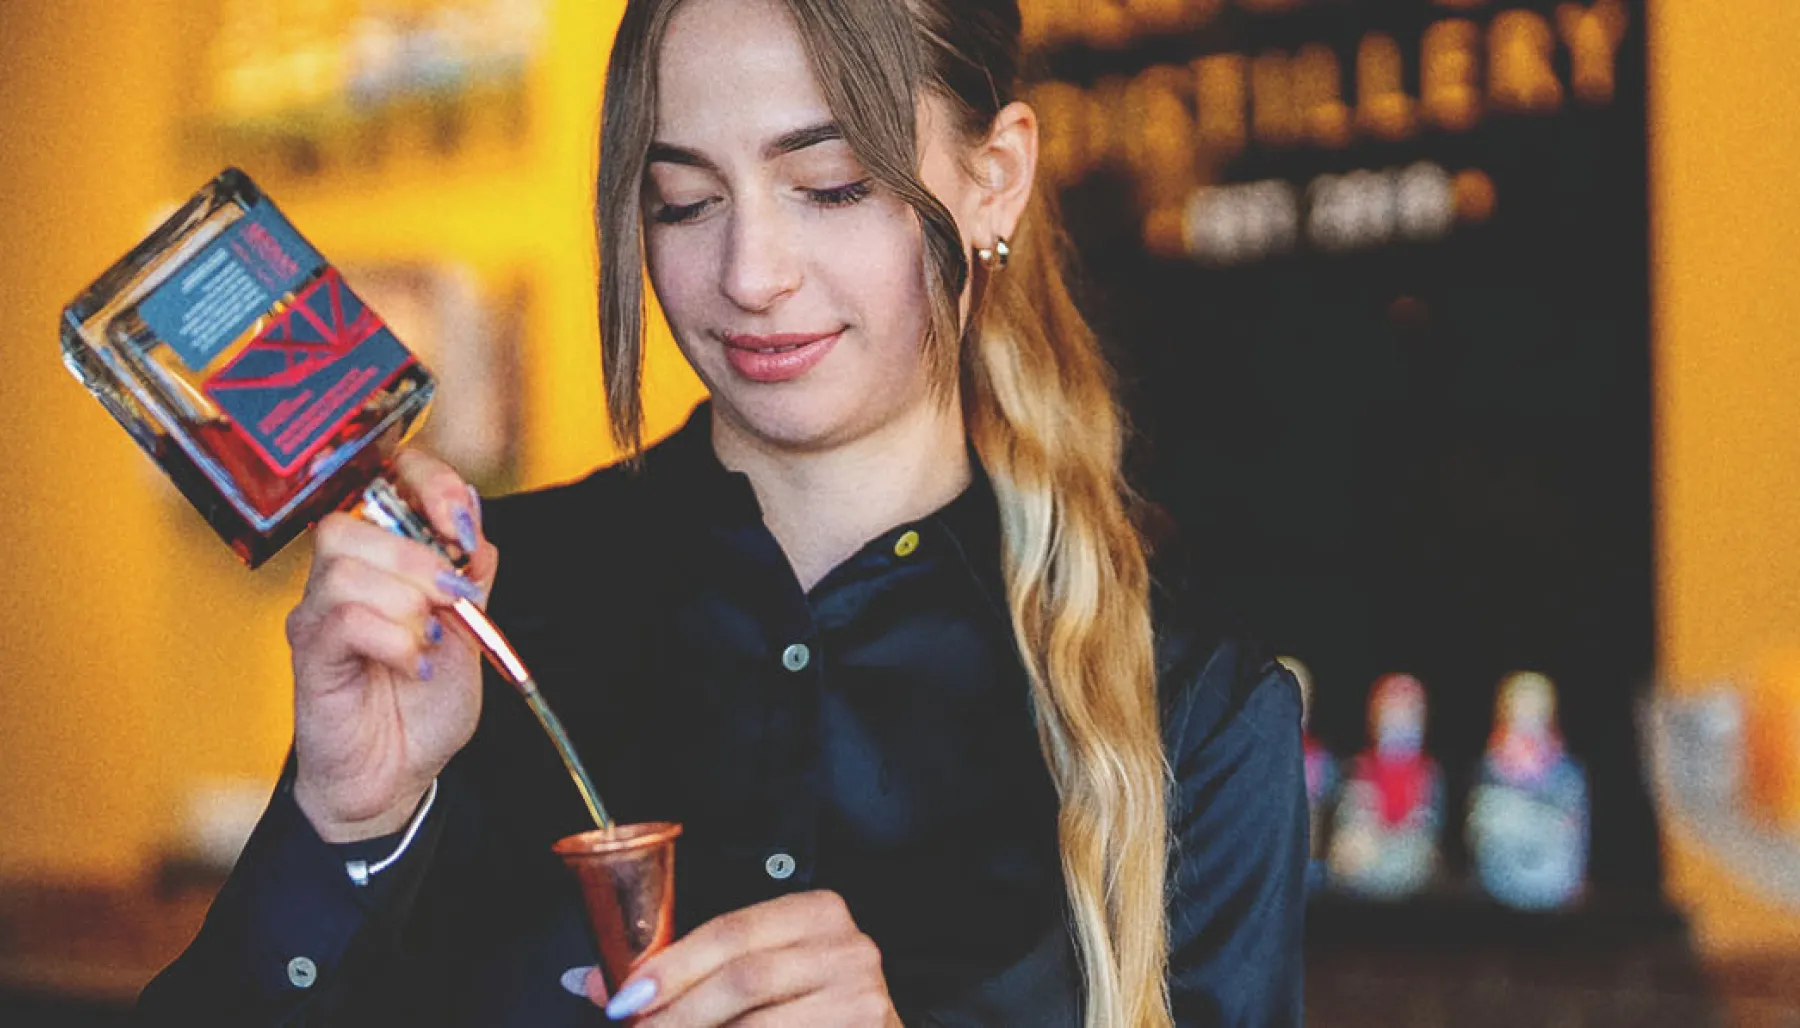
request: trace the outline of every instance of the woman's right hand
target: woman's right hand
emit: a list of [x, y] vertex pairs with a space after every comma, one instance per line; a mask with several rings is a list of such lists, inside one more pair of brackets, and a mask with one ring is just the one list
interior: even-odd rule
[[449, 625], [447, 607], [462, 595], [483, 606], [497, 567], [498, 551], [481, 536], [476, 495], [446, 463], [408, 450], [393, 465], [401, 492], [447, 539], [472, 539], [471, 560], [462, 579], [432, 549], [347, 514], [331, 514], [314, 530], [315, 552], [304, 596], [286, 620], [295, 680], [295, 800], [323, 839], [337, 844], [399, 832], [443, 766], [471, 739], [481, 710], [480, 652]]

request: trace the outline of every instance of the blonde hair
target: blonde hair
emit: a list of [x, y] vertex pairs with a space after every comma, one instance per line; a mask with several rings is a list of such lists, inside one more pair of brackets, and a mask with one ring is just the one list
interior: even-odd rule
[[[959, 385], [969, 437], [998, 497], [1008, 605], [1019, 650], [1031, 683], [1041, 745], [1060, 798], [1059, 848], [1091, 1026], [1168, 1026], [1166, 906], [1168, 769], [1159, 731], [1147, 563], [1121, 469], [1125, 430], [1110, 369], [1067, 288], [1062, 258], [1067, 249], [1051, 201], [1035, 191], [1013, 239], [1011, 266], [984, 276], [969, 324], [959, 330], [959, 300], [972, 268], [953, 217], [918, 178], [917, 100], [929, 94], [951, 105], [966, 139], [982, 139], [1013, 94], [1019, 72], [1019, 13], [1015, 0], [913, 0], [892, 4], [829, 0], [784, 0], [803, 39], [821, 89], [852, 150], [872, 177], [915, 209], [924, 233], [931, 315], [924, 353], [940, 388]], [[615, 41], [604, 104], [598, 189], [603, 357], [611, 431], [627, 453], [642, 449], [641, 381], [644, 326], [642, 180], [654, 125], [656, 58], [668, 21], [682, 0], [630, 0]]]

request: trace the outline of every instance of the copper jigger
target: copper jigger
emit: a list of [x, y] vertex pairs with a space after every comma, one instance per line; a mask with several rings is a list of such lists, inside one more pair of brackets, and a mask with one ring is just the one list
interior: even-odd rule
[[674, 902], [674, 841], [683, 829], [679, 823], [654, 822], [618, 826], [568, 836], [552, 847], [578, 879], [600, 952], [600, 964], [609, 992], [613, 995], [643, 961], [672, 942]]

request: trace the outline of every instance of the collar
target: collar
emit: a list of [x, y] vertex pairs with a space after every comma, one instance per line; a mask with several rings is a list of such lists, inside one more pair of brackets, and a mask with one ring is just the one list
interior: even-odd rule
[[[660, 502], [656, 506], [698, 528], [740, 528], [748, 524], [762, 525], [762, 512], [747, 474], [724, 467], [712, 445], [712, 410], [710, 401], [701, 401], [680, 428], [644, 453], [644, 471]], [[1001, 538], [997, 499], [990, 479], [971, 446], [969, 456], [972, 475], [970, 484], [946, 505], [920, 519], [895, 525], [871, 540], [871, 545], [890, 551], [907, 532], [918, 532], [922, 538], [941, 535], [1005, 610], [1004, 590], [1000, 583]]]
[[718, 458], [712, 444], [712, 413], [709, 400], [700, 402], [679, 429], [644, 453], [643, 465], [646, 477], [660, 500], [659, 510], [696, 519], [705, 524], [762, 522], [761, 508], [747, 475], [726, 468]]

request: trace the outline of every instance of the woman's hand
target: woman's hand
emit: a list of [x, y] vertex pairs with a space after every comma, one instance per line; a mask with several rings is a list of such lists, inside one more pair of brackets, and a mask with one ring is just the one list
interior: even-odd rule
[[304, 596], [286, 620], [295, 679], [296, 802], [322, 837], [329, 842], [355, 841], [397, 831], [404, 825], [436, 775], [472, 736], [480, 710], [480, 656], [433, 611], [464, 596], [483, 604], [497, 567], [498, 551], [481, 537], [477, 496], [448, 465], [409, 450], [395, 462], [396, 482], [405, 496], [446, 538], [459, 540], [472, 557], [464, 579], [431, 549], [347, 514], [332, 514], [314, 532], [315, 552]]
[[[642, 1012], [636, 1023], [641, 1028], [709, 1028], [713, 1026], [898, 1026], [900, 1022], [888, 994], [877, 946], [857, 928], [843, 900], [835, 893], [819, 891], [783, 897], [716, 918], [645, 962], [621, 988], [608, 1012], [622, 1018]], [[588, 976], [589, 997], [598, 1004], [606, 1005], [603, 981], [597, 970]]]

